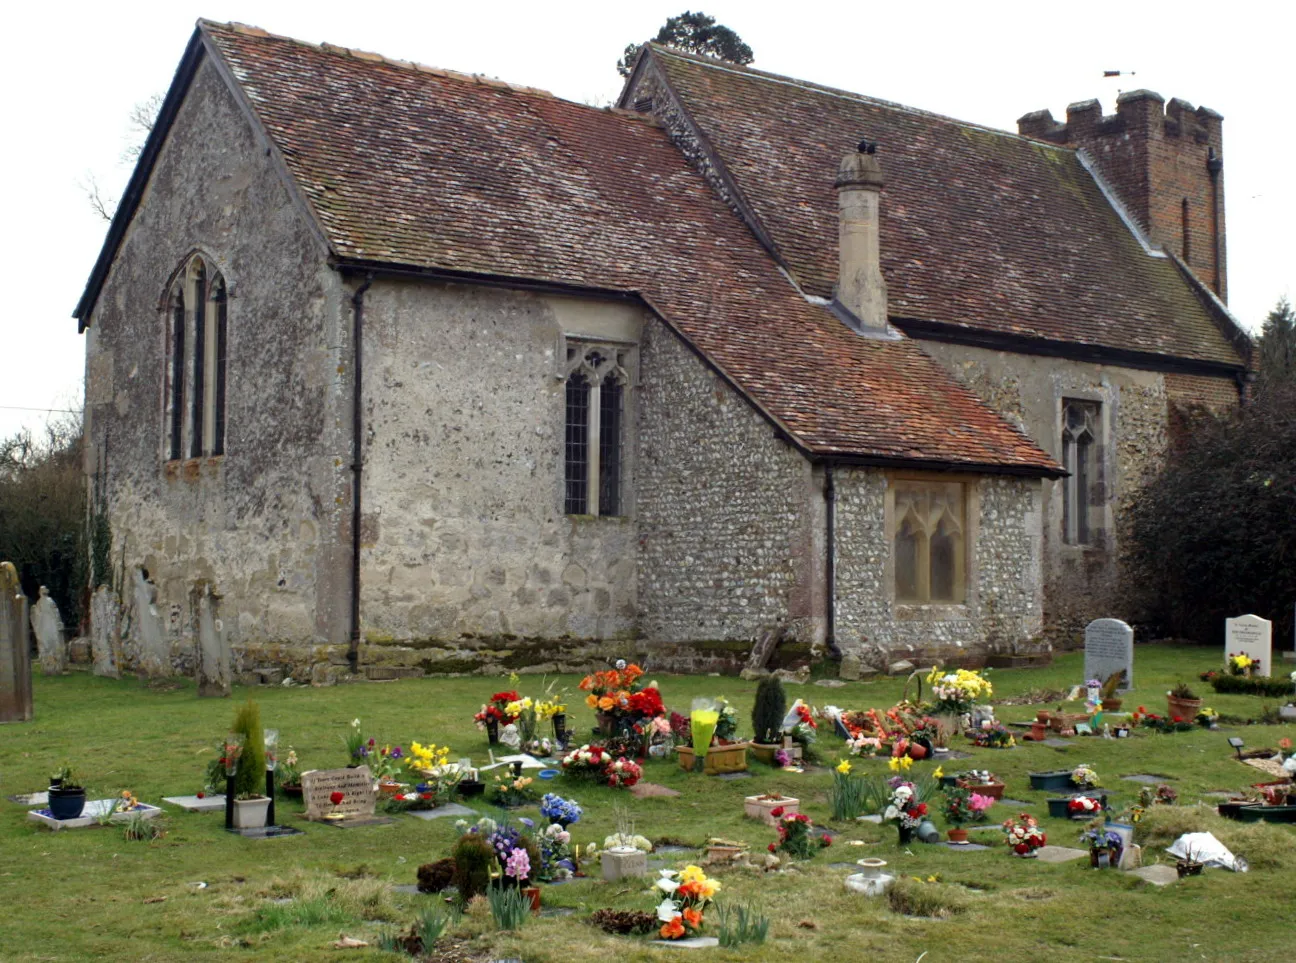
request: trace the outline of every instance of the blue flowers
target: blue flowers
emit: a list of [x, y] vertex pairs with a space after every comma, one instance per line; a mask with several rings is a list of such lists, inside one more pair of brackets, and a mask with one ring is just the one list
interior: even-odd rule
[[556, 823], [565, 827], [580, 821], [583, 811], [582, 807], [574, 800], [566, 800], [556, 794], [550, 793], [541, 798], [540, 813], [552, 823]]

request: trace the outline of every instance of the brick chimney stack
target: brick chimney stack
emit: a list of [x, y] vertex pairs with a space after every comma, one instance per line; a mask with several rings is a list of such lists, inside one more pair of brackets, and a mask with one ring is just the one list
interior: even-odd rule
[[842, 159], [836, 181], [839, 199], [839, 273], [837, 299], [862, 325], [865, 331], [885, 331], [887, 327], [887, 290], [880, 268], [879, 222], [880, 212], [880, 193], [884, 182], [874, 143], [862, 141], [857, 152], [845, 155]]
[[1214, 111], [1174, 97], [1167, 105], [1161, 95], [1148, 90], [1134, 90], [1119, 95], [1116, 115], [1103, 116], [1097, 99], [1069, 105], [1065, 124], [1058, 124], [1047, 110], [1030, 113], [1018, 119], [1019, 134], [1085, 150], [1132, 216], [1154, 243], [1180, 257], [1223, 301], [1227, 294], [1222, 135], [1222, 116]]

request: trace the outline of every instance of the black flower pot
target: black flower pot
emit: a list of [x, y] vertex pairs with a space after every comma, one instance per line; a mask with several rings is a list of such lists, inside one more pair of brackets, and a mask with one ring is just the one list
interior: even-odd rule
[[48, 807], [54, 819], [65, 820], [75, 819], [81, 816], [85, 806], [86, 796], [84, 788], [80, 787], [57, 787], [51, 786], [48, 791]]
[[914, 829], [901, 826], [898, 827], [899, 841], [899, 845], [907, 845], [912, 841], [914, 833]]
[[458, 791], [461, 796], [466, 797], [470, 797], [482, 795], [486, 788], [484, 783], [480, 781], [470, 780], [463, 780], [458, 785]]
[[489, 717], [486, 721], [486, 728], [489, 745], [494, 746], [499, 744], [499, 725], [498, 720]]
[[566, 746], [566, 718], [564, 713], [555, 713], [552, 718], [553, 731], [556, 741], [562, 746]]

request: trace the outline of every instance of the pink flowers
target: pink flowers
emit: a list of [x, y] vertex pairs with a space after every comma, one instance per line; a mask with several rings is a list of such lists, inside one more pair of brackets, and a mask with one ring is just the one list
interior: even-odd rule
[[508, 855], [505, 866], [505, 875], [520, 882], [528, 878], [531, 868], [529, 858], [525, 848], [514, 848]]
[[979, 814], [984, 812], [994, 805], [995, 801], [994, 797], [983, 795], [976, 793], [971, 793], [968, 801], [969, 807], [974, 814]]

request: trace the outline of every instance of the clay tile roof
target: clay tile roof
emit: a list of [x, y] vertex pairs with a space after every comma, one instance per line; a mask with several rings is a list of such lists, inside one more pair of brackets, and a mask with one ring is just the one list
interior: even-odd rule
[[941, 322], [990, 332], [1132, 350], [1240, 366], [1242, 362], [1212, 312], [1168, 258], [1150, 256], [1117, 214], [1074, 151], [899, 105], [652, 45], [649, 56], [724, 165], [788, 267], [808, 292], [831, 297], [837, 272], [837, 201], [833, 180], [840, 158], [863, 138], [876, 142], [886, 180], [881, 207], [882, 262], [892, 318]]
[[205, 22], [199, 26], [222, 57], [304, 193], [339, 258], [585, 286], [638, 295], [807, 451], [1045, 474], [1057, 473], [1054, 460], [959, 385], [912, 342], [868, 340], [856, 335], [824, 309], [801, 297], [743, 223], [717, 197], [655, 122], [639, 115], [578, 105], [526, 88]]

